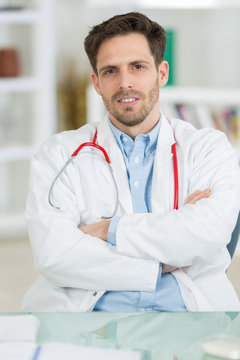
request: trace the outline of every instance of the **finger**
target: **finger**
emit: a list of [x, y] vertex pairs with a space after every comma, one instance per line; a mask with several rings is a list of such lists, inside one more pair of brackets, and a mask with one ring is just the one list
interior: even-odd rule
[[194, 204], [200, 200], [206, 198], [207, 198], [211, 195], [204, 193], [202, 193], [198, 195], [191, 199], [186, 203], [190, 204]]
[[199, 200], [206, 197], [209, 197], [210, 193], [210, 189], [208, 188], [206, 189], [202, 190], [204, 191], [197, 190], [188, 197], [187, 202], [188, 203], [194, 203]]
[[208, 198], [210, 196], [211, 192], [212, 191], [208, 188], [202, 191], [198, 191], [200, 190], [195, 191], [194, 193], [189, 196], [186, 203], [189, 204], [194, 204], [198, 201], [204, 198]]
[[189, 194], [187, 201], [193, 199], [195, 197], [197, 197], [195, 196], [201, 193], [201, 191], [199, 190], [194, 191], [190, 196]]
[[78, 226], [78, 229], [82, 231], [83, 233], [88, 234], [89, 232], [89, 226], [87, 225], [80, 225], [82, 226]]
[[169, 272], [171, 272], [177, 269], [178, 268], [170, 265], [164, 264], [162, 264], [162, 272], [163, 274]]
[[208, 188], [207, 188], [203, 190], [197, 190], [190, 195], [189, 198], [192, 197], [196, 196], [194, 195], [204, 194], [208, 194], [212, 191]]
[[196, 190], [195, 192], [190, 195], [187, 199], [186, 203], [194, 203], [196, 199], [201, 193], [201, 192], [200, 190]]

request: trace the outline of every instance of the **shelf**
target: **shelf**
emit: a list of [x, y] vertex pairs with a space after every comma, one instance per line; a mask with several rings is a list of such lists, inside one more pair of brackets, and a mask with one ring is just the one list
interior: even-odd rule
[[[0, 9], [0, 30], [2, 45], [19, 48], [22, 55], [23, 69], [27, 69], [18, 77], [0, 78], [0, 97], [2, 97], [3, 113], [10, 111], [11, 123], [7, 124], [7, 117], [3, 118], [1, 129], [3, 133], [0, 140], [0, 164], [2, 192], [0, 215], [0, 239], [26, 233], [26, 227], [23, 212], [29, 174], [29, 161], [37, 151], [39, 145], [55, 132], [57, 127], [56, 108], [56, 58], [55, 19], [56, 15], [55, 6], [56, 0], [19, 1], [15, 3], [29, 3], [29, 6], [14, 10]], [[11, 3], [6, 1], [3, 3]]]
[[[238, 0], [180, 0], [182, 1], [176, 0], [134, 0], [132, 6], [141, 8], [154, 9], [162, 9], [173, 10], [177, 9], [181, 10], [186, 10], [197, 9], [195, 10], [204, 9], [210, 9], [233, 8], [239, 8], [240, 4]], [[116, 9], [117, 5], [111, 0], [87, 0], [87, 4], [91, 7], [115, 7]], [[129, 0], [121, 0], [121, 7], [129, 8]]]
[[182, 9], [186, 10], [191, 9], [215, 9], [224, 8], [239, 7], [240, 5], [238, 0], [184, 0], [180, 0], [182, 1], [176, 0], [139, 0], [138, 3], [143, 6], [148, 8], [171, 9]]
[[39, 11], [29, 10], [9, 11], [3, 10], [5, 11], [0, 11], [0, 24], [34, 24], [39, 22], [41, 18], [41, 14]]
[[27, 230], [26, 223], [24, 217], [24, 213], [15, 213], [11, 214], [3, 215], [1, 213], [0, 218], [0, 241], [8, 238], [17, 236], [19, 237], [23, 235], [27, 234]]
[[228, 88], [222, 89], [218, 88], [180, 87], [169, 87], [171, 86], [160, 89], [160, 103], [184, 103], [195, 104], [218, 105], [229, 105], [240, 106], [240, 89], [226, 89]]
[[4, 93], [11, 92], [34, 92], [40, 89], [40, 83], [36, 78], [32, 77], [20, 77], [18, 78], [1, 78], [0, 81], [0, 92], [6, 92]]
[[4, 145], [0, 146], [0, 163], [13, 162], [13, 161], [26, 160], [30, 159], [34, 154], [36, 151], [36, 146], [24, 145], [9, 145], [3, 146]]

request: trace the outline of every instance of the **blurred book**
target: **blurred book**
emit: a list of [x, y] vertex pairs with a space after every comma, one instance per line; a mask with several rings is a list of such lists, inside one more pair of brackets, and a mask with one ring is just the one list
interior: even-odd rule
[[[36, 340], [37, 335], [40, 323], [40, 322], [36, 316], [28, 314], [28, 315], [4, 316], [0, 316], [0, 342], [9, 342], [12, 347], [11, 342], [15, 341], [18, 342], [25, 342], [27, 341], [32, 342]], [[0, 356], [0, 360], [5, 358]]]
[[196, 111], [197, 116], [199, 121], [200, 127], [203, 128], [207, 127], [214, 128], [215, 126], [211, 112], [208, 106], [202, 105], [196, 105], [195, 109]]
[[240, 120], [240, 111], [234, 108], [227, 108], [225, 107], [222, 111], [219, 116], [220, 116], [221, 120], [224, 125], [226, 130], [225, 131], [231, 140], [234, 141], [234, 142], [239, 140]]
[[34, 358], [34, 354], [35, 354], [38, 347], [34, 342], [8, 342], [4, 343], [0, 342], [0, 359], [9, 360], [35, 360]]
[[200, 122], [196, 113], [195, 107], [190, 105], [180, 104], [176, 104], [175, 106], [180, 119], [181, 119], [188, 122], [194, 126], [198, 128], [202, 127], [201, 126]]
[[227, 134], [229, 133], [229, 129], [227, 128], [226, 123], [224, 120], [223, 116], [219, 113], [217, 112], [213, 112], [212, 117], [213, 117], [214, 127], [218, 130], [225, 132]]
[[201, 104], [197, 105], [191, 104], [186, 104], [162, 103], [161, 106], [161, 110], [167, 118], [178, 118], [187, 122], [191, 124], [197, 128], [204, 128], [208, 127], [217, 129], [225, 133], [229, 140], [234, 146], [238, 145], [239, 140], [240, 124], [240, 109], [232, 107], [217, 107], [213, 108], [206, 105]]
[[45, 343], [40, 346], [34, 343], [26, 343], [0, 343], [0, 359], [9, 360], [77, 360], [81, 359], [94, 360], [98, 359], [111, 360], [143, 360], [141, 351], [120, 350], [116, 349], [106, 349], [100, 348], [86, 347], [68, 344], [58, 343]]
[[176, 56], [175, 52], [176, 46], [175, 48], [176, 36], [176, 31], [172, 29], [167, 29], [166, 32], [166, 46], [164, 56], [164, 60], [166, 60], [169, 64], [169, 77], [166, 86], [175, 84], [175, 70], [176, 72], [175, 61]]

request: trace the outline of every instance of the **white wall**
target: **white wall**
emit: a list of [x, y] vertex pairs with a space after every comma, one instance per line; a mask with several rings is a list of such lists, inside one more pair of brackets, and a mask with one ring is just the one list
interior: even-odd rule
[[118, 13], [134, 10], [142, 11], [152, 19], [160, 23], [163, 27], [175, 29], [177, 34], [177, 49], [176, 64], [177, 68], [176, 75], [178, 85], [201, 86], [239, 86], [240, 82], [240, 69], [239, 65], [240, 55], [240, 9], [178, 10], [170, 10], [142, 9], [135, 6], [108, 8], [99, 7], [99, 8], [86, 6], [86, 1], [68, 0], [57, 0], [57, 38], [58, 60], [58, 76], [60, 77], [66, 65], [65, 61], [69, 57], [75, 58], [77, 71], [82, 74], [90, 69], [86, 55], [85, 55], [83, 43], [90, 27]]

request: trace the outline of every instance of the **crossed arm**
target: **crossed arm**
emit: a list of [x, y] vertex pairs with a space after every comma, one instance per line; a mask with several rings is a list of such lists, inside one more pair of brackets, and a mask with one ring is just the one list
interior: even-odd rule
[[[83, 225], [78, 227], [80, 230], [86, 234], [100, 238], [102, 240], [107, 242], [108, 232], [110, 222], [109, 220], [105, 220], [97, 223], [95, 223], [88, 225]], [[208, 188], [202, 191], [198, 190], [192, 193], [188, 198], [186, 202], [186, 204], [194, 204], [198, 201], [204, 198], [208, 198], [212, 192]], [[172, 271], [177, 268], [166, 264], [163, 264], [162, 272], [164, 273], [167, 272]]]

